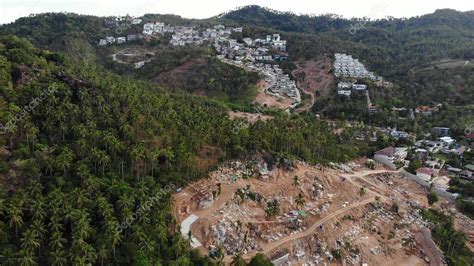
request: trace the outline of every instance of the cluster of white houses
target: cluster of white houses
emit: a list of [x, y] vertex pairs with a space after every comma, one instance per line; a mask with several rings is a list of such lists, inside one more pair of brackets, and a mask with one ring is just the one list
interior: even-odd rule
[[143, 26], [143, 34], [147, 36], [158, 34], [162, 35], [166, 33], [172, 33], [170, 44], [174, 46], [183, 46], [191, 44], [198, 45], [202, 45], [206, 41], [212, 42], [213, 41], [221, 38], [228, 39], [233, 32], [242, 32], [242, 27], [232, 28], [227, 28], [223, 25], [216, 25], [212, 28], [209, 28], [201, 32], [194, 27], [190, 26], [175, 26], [167, 25], [161, 22], [155, 22], [153, 23], [145, 23]]
[[[112, 36], [108, 36], [98, 42], [100, 46], [104, 46], [114, 44], [121, 44], [144, 38], [148, 39], [155, 35], [163, 35], [168, 33], [172, 34], [170, 44], [174, 46], [197, 45], [203, 45], [205, 42], [214, 47], [220, 55], [233, 60], [238, 64], [244, 61], [278, 61], [287, 59], [286, 49], [287, 41], [281, 39], [280, 34], [270, 34], [265, 36], [265, 38], [244, 38], [240, 43], [235, 39], [230, 38], [233, 32], [242, 33], [242, 27], [227, 27], [223, 25], [216, 25], [212, 28], [208, 28], [202, 31], [198, 30], [194, 27], [190, 26], [176, 26], [168, 25], [162, 22], [143, 23], [143, 29], [141, 34], [131, 34], [127, 36], [122, 36], [116, 37]], [[137, 22], [135, 18], [133, 23]]]
[[348, 82], [339, 82], [338, 85], [338, 95], [342, 95], [347, 96], [349, 97], [352, 93], [352, 91], [363, 91], [367, 90], [367, 85]]
[[222, 56], [218, 57], [224, 62], [242, 67], [251, 71], [255, 71], [260, 73], [265, 76], [265, 81], [267, 84], [266, 93], [279, 97], [288, 98], [294, 102], [290, 108], [291, 109], [295, 107], [301, 103], [301, 96], [295, 81], [290, 79], [289, 75], [284, 73], [282, 69], [276, 64], [271, 64], [260, 62], [247, 61], [243, 62], [236, 63], [236, 61], [225, 58]]
[[233, 39], [227, 39], [223, 38], [215, 40], [213, 46], [219, 54], [219, 58], [236, 65], [241, 66], [250, 70], [259, 72], [265, 75], [265, 80], [268, 85], [266, 92], [272, 95], [289, 98], [293, 100], [292, 108], [301, 102], [301, 96], [294, 80], [290, 79], [289, 75], [284, 73], [282, 69], [276, 64], [271, 64], [272, 61], [282, 61], [287, 59], [286, 46], [286, 40], [282, 40], [280, 34], [266, 35], [266, 39], [260, 39], [244, 38], [242, 44]]
[[[279, 34], [275, 34], [271, 35], [267, 35], [267, 39], [259, 39], [243, 38], [244, 43], [239, 43], [236, 39], [222, 38], [215, 39], [213, 46], [220, 55], [222, 57], [233, 60], [235, 64], [240, 64], [248, 62], [281, 61], [287, 59], [286, 48], [286, 41], [282, 40], [281, 39]], [[277, 45], [274, 43], [284, 43], [284, 45]]]
[[118, 44], [124, 44], [124, 43], [136, 41], [142, 38], [140, 35], [134, 34], [129, 34], [131, 35], [115, 37], [113, 36], [108, 36], [103, 39], [100, 39], [99, 44], [99, 46], [105, 46], [117, 43]]
[[[111, 27], [115, 27], [117, 33], [121, 33], [124, 29], [129, 28], [133, 25], [137, 25], [142, 23], [142, 19], [138, 18], [134, 18], [129, 16], [118, 16], [111, 19], [105, 19], [105, 23]], [[142, 36], [138, 34], [128, 34], [130, 35], [114, 37], [116, 36], [107, 36], [104, 38], [99, 40], [99, 46], [105, 46], [113, 44], [123, 44], [127, 42], [132, 42], [142, 38]]]
[[[460, 156], [469, 149], [458, 144], [455, 139], [449, 137], [449, 128], [441, 127], [436, 127], [432, 129], [432, 136], [437, 136], [436, 140], [420, 140], [415, 142], [414, 146], [408, 148], [404, 147], [388, 147], [378, 151], [374, 155], [373, 159], [393, 169], [409, 165], [409, 163], [406, 159], [409, 149], [414, 154], [414, 158], [418, 159], [422, 162], [422, 166], [416, 169], [415, 173], [411, 174], [406, 171], [402, 171], [405, 175], [412, 178], [420, 184], [428, 187], [432, 187], [436, 188], [435, 192], [444, 195], [450, 194], [447, 192], [450, 178], [456, 176], [469, 181], [474, 181], [474, 165], [470, 164], [463, 165], [460, 169], [445, 164], [444, 160], [432, 155], [439, 152], [456, 156]], [[451, 196], [455, 196], [453, 193]]]
[[262, 63], [258, 64], [254, 64], [253, 67], [258, 70], [264, 73], [266, 77], [265, 79], [268, 85], [267, 92], [271, 94], [275, 94], [279, 96], [285, 95], [288, 97], [298, 101], [299, 99], [299, 92], [296, 85], [295, 81], [290, 79], [289, 74], [284, 74], [282, 69], [280, 69], [278, 65], [265, 64]]
[[[264, 74], [268, 86], [266, 92], [273, 95], [290, 98], [294, 100], [294, 107], [301, 102], [301, 97], [296, 85], [295, 81], [291, 80], [288, 74], [284, 74], [282, 69], [277, 65], [271, 63], [277, 61], [282, 61], [287, 60], [288, 56], [286, 51], [287, 45], [287, 41], [282, 39], [280, 34], [269, 34], [262, 38], [243, 38], [241, 42], [236, 39], [231, 38], [232, 33], [242, 33], [242, 27], [227, 27], [223, 25], [216, 25], [212, 28], [208, 28], [202, 31], [190, 26], [174, 26], [168, 25], [162, 22], [153, 22], [143, 24], [143, 30], [141, 35], [130, 35], [126, 37], [114, 37], [110, 36], [100, 40], [99, 45], [103, 46], [116, 43], [124, 43], [142, 38], [148, 39], [155, 35], [171, 34], [170, 45], [174, 46], [197, 45], [209, 44], [218, 52], [218, 58], [226, 62], [252, 70]], [[136, 67], [140, 67], [147, 62], [143, 61]], [[354, 84], [355, 89], [359, 84]]]
[[349, 55], [338, 53], [335, 54], [334, 69], [334, 73], [336, 77], [359, 78], [367, 78], [374, 81], [381, 81], [383, 77], [376, 76], [373, 72], [369, 72], [365, 67], [358, 59], [354, 59], [351, 54]]

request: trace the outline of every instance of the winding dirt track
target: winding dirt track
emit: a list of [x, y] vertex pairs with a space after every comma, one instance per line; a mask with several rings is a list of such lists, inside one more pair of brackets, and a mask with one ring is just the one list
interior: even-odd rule
[[[291, 241], [297, 240], [297, 239], [309, 236], [315, 233], [319, 226], [332, 219], [346, 212], [358, 207], [363, 206], [370, 203], [375, 201], [375, 197], [372, 197], [359, 202], [340, 209], [331, 213], [320, 220], [304, 231], [293, 235], [288, 236], [276, 241], [271, 243], [264, 248], [261, 253], [267, 254], [276, 248]], [[243, 257], [249, 259], [253, 257], [254, 253], [250, 253]]]
[[[260, 252], [268, 255], [271, 251], [291, 241], [297, 240], [297, 239], [309, 236], [315, 233], [319, 226], [332, 219], [353, 209], [366, 205], [375, 201], [375, 196], [378, 196], [382, 199], [386, 199], [386, 197], [372, 190], [367, 189], [368, 192], [374, 196], [374, 197], [369, 198], [337, 210], [326, 216], [314, 224], [304, 231], [299, 233], [282, 238], [276, 241], [271, 243], [263, 248]], [[355, 177], [361, 179], [377, 188], [382, 189], [374, 184], [368, 180], [364, 178], [364, 176], [381, 173], [390, 172], [394, 173], [397, 171], [381, 170], [369, 170], [367, 171], [363, 171], [352, 174], [346, 175], [340, 175], [346, 178], [350, 183], [357, 187], [363, 187], [355, 181], [351, 179]], [[244, 257], [246, 259], [250, 259], [258, 252], [247, 253]], [[232, 256], [226, 256], [226, 261], [230, 261]]]
[[[369, 180], [365, 179], [364, 176], [381, 173], [389, 172], [396, 173], [396, 171], [384, 170], [367, 170], [365, 171], [360, 171], [353, 174], [342, 174], [339, 176], [346, 178], [346, 180], [356, 187], [360, 188], [364, 187], [371, 197], [337, 210], [329, 214], [310, 226], [305, 231], [284, 237], [263, 247], [263, 250], [259, 252], [267, 255], [275, 249], [289, 242], [314, 234], [319, 227], [321, 225], [340, 215], [359, 207], [364, 206], [375, 201], [376, 196], [380, 197], [382, 200], [386, 200], [386, 197], [373, 190], [369, 187], [362, 186], [362, 185], [355, 181], [355, 179], [359, 179], [372, 186], [380, 191], [387, 192]], [[224, 186], [220, 197], [214, 202], [212, 206], [206, 209], [194, 212], [194, 214], [200, 217], [205, 217], [209, 215], [228, 201], [234, 194], [237, 188], [241, 186], [239, 181], [228, 186]], [[246, 259], [250, 259], [258, 252], [252, 252], [242, 256]], [[233, 257], [228, 255], [224, 259], [225, 263], [230, 263]]]

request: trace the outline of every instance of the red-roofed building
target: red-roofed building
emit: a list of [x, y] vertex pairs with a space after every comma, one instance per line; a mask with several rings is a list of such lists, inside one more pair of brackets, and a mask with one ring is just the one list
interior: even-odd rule
[[407, 148], [405, 148], [387, 147], [383, 149], [376, 152], [375, 151], [374, 160], [375, 160], [393, 169], [397, 168], [395, 164], [393, 163], [399, 162], [403, 162], [407, 155]]
[[430, 181], [432, 178], [432, 177], [436, 176], [436, 172], [433, 169], [424, 167], [416, 170], [416, 175], [426, 181]]
[[431, 115], [434, 113], [432, 112], [437, 112], [439, 109], [436, 107], [423, 106], [419, 106], [415, 108], [415, 113], [420, 114], [427, 116]]
[[472, 133], [466, 134], [466, 138], [470, 140], [470, 141], [474, 141], [474, 132], [470, 132]]

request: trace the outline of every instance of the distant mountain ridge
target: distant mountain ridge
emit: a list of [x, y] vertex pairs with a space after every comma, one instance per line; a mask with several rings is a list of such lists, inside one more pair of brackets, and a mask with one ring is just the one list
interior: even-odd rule
[[[465, 75], [463, 68], [447, 71], [448, 76], [434, 83], [437, 75], [431, 70], [416, 74], [417, 78], [423, 74], [428, 82], [423, 82], [421, 87], [413, 85], [415, 76], [410, 74], [410, 70], [440, 60], [474, 60], [474, 11], [461, 12], [449, 9], [442, 9], [430, 14], [406, 19], [391, 18], [369, 21], [362, 19], [347, 19], [337, 15], [297, 15], [290, 12], [281, 12], [257, 6], [247, 6], [211, 18], [200, 20], [191, 20], [172, 15], [146, 14], [141, 18], [145, 21], [159, 21], [175, 25], [192, 25], [203, 28], [218, 24], [224, 24], [228, 26], [243, 26], [244, 31], [239, 38], [246, 37], [258, 38], [267, 34], [278, 32], [289, 42], [287, 46], [290, 61], [308, 60], [320, 57], [330, 57], [337, 52], [350, 54], [359, 59], [371, 70], [393, 82], [398, 83], [407, 90], [400, 93], [405, 101], [433, 101], [438, 102], [447, 100], [456, 104], [463, 104], [470, 101], [472, 93], [466, 90], [471, 87], [471, 79], [463, 79], [455, 91], [464, 92], [451, 94], [447, 97], [440, 97], [441, 88], [450, 83], [458, 84], [456, 76]], [[116, 27], [106, 23], [106, 17], [86, 16], [68, 13], [46, 13], [19, 19], [13, 23], [0, 26], [0, 35], [5, 34], [15, 35], [29, 39], [33, 44], [41, 48], [68, 54], [82, 61], [94, 61], [102, 65], [108, 58], [97, 45], [99, 39], [105, 36], [116, 36]], [[134, 25], [133, 33], [141, 32], [141, 25]], [[406, 91], [416, 93], [412, 97]], [[183, 49], [192, 49], [190, 46]]]
[[462, 27], [470, 30], [474, 30], [474, 11], [470, 11], [462, 12], [451, 9], [441, 9], [437, 10], [433, 13], [417, 17], [407, 18], [397, 18], [389, 17], [384, 19], [372, 20], [368, 18], [354, 18], [348, 19], [338, 15], [333, 14], [319, 15], [298, 15], [291, 12], [282, 12], [254, 5], [250, 5], [231, 11], [221, 14], [218, 17], [243, 24], [264, 27], [268, 27], [284, 31], [311, 33], [319, 33], [334, 30], [340, 30], [349, 27], [355, 23], [364, 21], [364, 26], [384, 26], [389, 22], [394, 25], [404, 22], [409, 26], [419, 23], [448, 23], [448, 25]]

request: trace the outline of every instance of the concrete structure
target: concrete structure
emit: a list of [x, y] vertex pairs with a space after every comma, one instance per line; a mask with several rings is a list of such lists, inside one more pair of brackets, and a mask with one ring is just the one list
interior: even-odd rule
[[436, 174], [434, 170], [430, 168], [424, 167], [423, 167], [416, 170], [416, 176], [424, 180], [429, 182]]
[[117, 39], [117, 43], [120, 44], [126, 43], [126, 37], [118, 37]]
[[103, 39], [100, 39], [99, 44], [99, 46], [103, 46], [107, 45], [107, 40]]
[[445, 137], [449, 136], [449, 128], [443, 127], [433, 127], [432, 130], [432, 132], [435, 136], [440, 137]]
[[349, 96], [347, 97], [351, 96], [352, 92], [351, 90], [338, 90], [338, 95]]
[[440, 137], [438, 140], [442, 143], [443, 147], [450, 147], [453, 143], [454, 145], [455, 140], [450, 137]]
[[474, 180], [474, 177], [472, 172], [468, 170], [464, 170], [459, 173], [459, 177], [467, 180]]
[[404, 159], [406, 158], [407, 154], [407, 148], [400, 148], [388, 147], [383, 149], [376, 152], [374, 156], [374, 160], [378, 162], [383, 164], [393, 170], [397, 170], [397, 166], [396, 163], [404, 163]]
[[289, 253], [286, 254], [278, 258], [271, 261], [272, 264], [276, 266], [283, 266], [290, 265], [289, 254]]
[[[188, 239], [189, 237], [190, 228], [193, 223], [199, 219], [199, 217], [193, 214], [192, 214], [186, 218], [186, 219], [182, 221], [180, 230], [183, 237], [183, 238]], [[202, 244], [193, 236], [191, 236], [191, 243], [190, 243], [192, 248], [196, 248], [202, 246]]]
[[363, 91], [367, 89], [367, 85], [363, 84], [353, 84], [352, 87], [354, 90], [359, 91]]
[[360, 63], [358, 59], [354, 59], [351, 55], [336, 53], [335, 55], [334, 68], [334, 72], [336, 77], [340, 77], [363, 78], [367, 78], [373, 81], [382, 80], [382, 77], [377, 77], [374, 73], [367, 71], [364, 65]]

